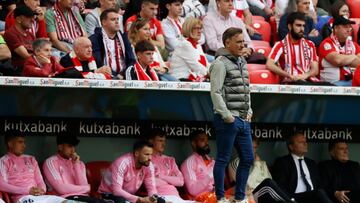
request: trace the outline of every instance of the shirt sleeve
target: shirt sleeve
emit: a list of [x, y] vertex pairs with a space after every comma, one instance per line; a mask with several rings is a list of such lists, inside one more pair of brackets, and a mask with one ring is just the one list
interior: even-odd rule
[[79, 162], [74, 163], [75, 174], [76, 180], [77, 185], [82, 185], [86, 186], [89, 185], [87, 179], [86, 175], [86, 171], [85, 164], [83, 162], [79, 161]]
[[329, 54], [333, 52], [336, 52], [336, 50], [332, 43], [328, 42], [329, 41], [325, 41], [320, 45], [319, 49], [319, 53], [320, 57], [324, 58]]
[[283, 53], [283, 47], [281, 41], [277, 42], [276, 42], [271, 51], [268, 57], [273, 60], [274, 60], [275, 63], [278, 62], [279, 58], [280, 60], [280, 57]]
[[51, 33], [56, 32], [55, 22], [55, 18], [54, 13], [52, 10], [53, 9], [48, 9], [45, 14], [46, 28], [47, 33]]
[[262, 10], [265, 8], [265, 4], [263, 3], [259, 0], [247, 0], [247, 2], [251, 5], [256, 7]]
[[199, 195], [201, 193], [205, 191], [209, 191], [211, 190], [209, 185], [212, 181], [212, 177], [207, 176], [201, 177], [197, 177], [197, 175], [194, 166], [197, 163], [194, 163], [194, 159], [189, 158], [191, 159], [188, 159], [182, 164], [181, 169], [182, 172], [184, 177], [185, 185], [187, 190], [191, 195], [195, 197]]
[[47, 38], [46, 25], [45, 19], [38, 21], [38, 30], [36, 34], [36, 37], [39, 38]]
[[93, 13], [89, 13], [87, 16], [86, 14], [85, 23], [86, 30], [89, 36], [90, 36], [95, 33], [94, 32], [94, 31], [97, 25], [97, 20], [94, 16]]
[[35, 169], [35, 180], [37, 185], [36, 186], [44, 190], [45, 192], [46, 190], [46, 186], [40, 171], [38, 163], [35, 159], [35, 158], [32, 157], [32, 163]]
[[210, 50], [215, 51], [215, 52], [220, 48], [224, 46], [222, 42], [217, 39], [216, 31], [215, 26], [213, 23], [210, 15], [209, 15], [204, 18], [203, 23], [204, 31], [206, 42]]
[[175, 47], [179, 44], [179, 40], [176, 33], [171, 27], [169, 24], [163, 21], [162, 23], [163, 31], [164, 36], [167, 47], [169, 51], [174, 51]]
[[10, 50], [13, 51], [17, 48], [21, 46], [25, 46], [25, 45], [19, 38], [15, 33], [11, 32], [8, 32], [12, 30], [10, 30], [6, 32], [5, 33], [4, 37]]
[[74, 14], [75, 12], [75, 16], [79, 22], [79, 23], [84, 31], [85, 32], [86, 32], [86, 28], [85, 23], [79, 12], [75, 11]]
[[155, 26], [157, 27], [156, 34], [157, 35], [163, 35], [163, 31], [160, 21], [156, 19], [154, 22]]
[[125, 172], [127, 171], [127, 167], [129, 167], [127, 163], [123, 163], [126, 161], [124, 160], [111, 168], [112, 173], [112, 177], [113, 183], [111, 187], [112, 187], [112, 191], [114, 195], [119, 196], [120, 196], [131, 202], [136, 202], [138, 198], [138, 197], [129, 193], [123, 189], [123, 187]]
[[223, 119], [226, 119], [232, 116], [231, 112], [228, 109], [223, 98], [223, 86], [226, 74], [226, 71], [223, 62], [217, 60], [211, 65], [210, 70], [210, 77], [211, 91], [210, 93], [214, 108], [216, 112], [216, 113], [220, 114]]
[[150, 165], [145, 169], [146, 173], [145, 171], [144, 183], [146, 188], [148, 192], [148, 196], [153, 196], [151, 195], [157, 194], [156, 186], [155, 181], [155, 171], [154, 166], [151, 162]]
[[199, 62], [200, 56], [201, 55], [197, 54], [193, 53], [198, 51], [193, 49], [195, 48], [189, 43], [185, 42], [181, 44], [183, 45], [178, 46], [179, 49], [183, 49], [181, 51], [181, 56], [180, 56], [186, 63], [189, 69], [191, 69], [191, 71], [196, 73], [199, 74], [206, 75], [207, 73], [207, 69], [204, 65]]
[[80, 193], [85, 194], [90, 191], [90, 186], [88, 185], [82, 185], [66, 184], [63, 180], [60, 173], [59, 168], [59, 163], [55, 160], [50, 158], [46, 160], [43, 166], [43, 171], [46, 178], [49, 183], [54, 190], [60, 194], [63, 195], [74, 193]]

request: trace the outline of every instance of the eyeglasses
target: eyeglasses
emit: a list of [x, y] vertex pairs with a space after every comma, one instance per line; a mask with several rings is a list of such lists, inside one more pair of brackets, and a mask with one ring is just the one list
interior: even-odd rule
[[204, 27], [200, 27], [196, 26], [191, 29], [196, 30], [202, 30], [203, 28]]

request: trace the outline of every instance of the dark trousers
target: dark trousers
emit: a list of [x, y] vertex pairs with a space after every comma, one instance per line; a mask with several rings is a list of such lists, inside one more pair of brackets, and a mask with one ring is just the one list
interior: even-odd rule
[[101, 194], [103, 200], [105, 200], [105, 202], [110, 203], [124, 203], [127, 201], [122, 197], [116, 196], [112, 194]]
[[307, 192], [306, 192], [294, 194], [295, 199], [297, 203], [332, 203], [332, 202], [327, 195], [323, 189], [317, 189]]
[[267, 13], [263, 10], [255, 6], [253, 6], [249, 5], [249, 9], [252, 14], [253, 15], [260, 16], [264, 17], [267, 22], [269, 21], [270, 16], [266, 14]]
[[275, 203], [279, 202], [288, 203], [294, 203], [295, 201], [290, 198], [276, 183], [276, 182], [269, 178], [263, 181], [254, 189], [253, 194], [256, 203]]
[[90, 203], [106, 203], [106, 201], [104, 201], [104, 200], [91, 197], [87, 196], [75, 195], [76, 196], [72, 196], [66, 197], [66, 199], [78, 201]]
[[213, 173], [214, 175], [215, 187], [215, 191], [217, 199], [221, 199], [225, 196], [224, 187], [225, 170], [230, 160], [231, 154], [233, 147], [236, 149], [240, 160], [236, 173], [235, 199], [240, 200], [244, 199], [245, 195], [246, 183], [249, 175], [249, 171], [254, 159], [254, 156], [252, 148], [251, 129], [250, 123], [238, 117], [235, 117], [235, 121], [232, 123], [225, 123], [223, 119], [218, 114], [214, 114], [214, 126], [216, 134], [216, 144], [217, 148], [216, 159]]

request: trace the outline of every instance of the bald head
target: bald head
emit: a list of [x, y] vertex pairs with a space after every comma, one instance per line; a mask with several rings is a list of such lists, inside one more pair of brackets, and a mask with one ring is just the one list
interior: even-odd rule
[[88, 38], [84, 37], [79, 37], [75, 39], [73, 44], [73, 48], [76, 55], [79, 59], [81, 61], [89, 60], [92, 55], [92, 46], [91, 42]]

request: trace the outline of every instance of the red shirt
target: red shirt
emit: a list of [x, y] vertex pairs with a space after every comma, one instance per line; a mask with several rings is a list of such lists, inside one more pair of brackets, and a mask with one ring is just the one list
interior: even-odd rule
[[10, 50], [12, 54], [12, 63], [14, 67], [23, 67], [23, 66], [25, 59], [18, 55], [14, 50], [20, 46], [24, 46], [29, 53], [29, 54], [33, 54], [32, 45], [33, 41], [36, 39], [34, 35], [27, 30], [24, 33], [19, 31], [16, 27], [17, 26], [12, 26], [10, 29], [5, 32], [4, 37]]
[[[153, 40], [156, 40], [156, 36], [159, 35], [163, 35], [163, 33], [160, 21], [155, 18], [151, 18], [149, 22], [150, 22], [150, 28], [151, 36]], [[137, 15], [134, 15], [127, 19], [125, 26], [125, 31], [128, 32], [131, 26], [131, 24], [137, 20]]]
[[[329, 37], [325, 39], [324, 39], [320, 46], [319, 47], [319, 52], [320, 62], [319, 67], [320, 65], [320, 75], [322, 80], [329, 82], [333, 82], [341, 80], [345, 80], [345, 73], [346, 72], [342, 71], [342, 67], [337, 67], [333, 65], [324, 58], [330, 53], [335, 52], [340, 53], [340, 50], [336, 46], [332, 39]], [[358, 55], [360, 52], [360, 48], [358, 44], [353, 42], [351, 46], [352, 52], [353, 54]], [[344, 50], [344, 47], [339, 48]]]
[[56, 60], [55, 57], [52, 56], [50, 59], [51, 63], [45, 64], [40, 64], [35, 58], [35, 56], [33, 56], [26, 59], [24, 64], [22, 76], [37, 77], [48, 77], [58, 71], [60, 71], [65, 68], [63, 68]]
[[[33, 25], [35, 32], [37, 38], [47, 38], [46, 26], [45, 19], [41, 20], [36, 20]], [[5, 22], [5, 30], [7, 30], [11, 28], [15, 23], [14, 13], [12, 10], [11, 13], [10, 11], [6, 17]]]
[[352, 81], [352, 86], [356, 86], [359, 87], [360, 85], [360, 64], [355, 70]]

